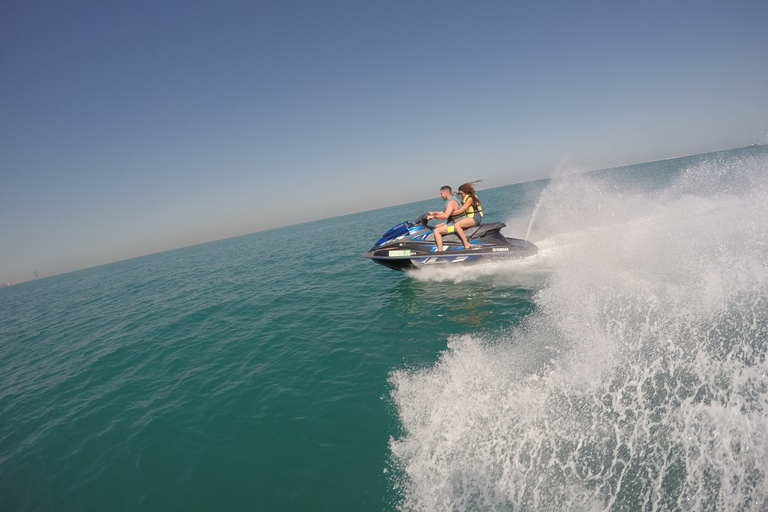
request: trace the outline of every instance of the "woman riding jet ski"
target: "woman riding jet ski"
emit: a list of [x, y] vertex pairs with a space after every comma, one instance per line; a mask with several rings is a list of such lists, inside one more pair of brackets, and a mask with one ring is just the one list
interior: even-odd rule
[[[406, 270], [436, 264], [465, 264], [502, 259], [526, 257], [536, 254], [539, 249], [533, 244], [524, 240], [506, 237], [499, 232], [506, 224], [499, 222], [481, 225], [476, 219], [472, 221], [473, 226], [463, 227], [470, 222], [456, 222], [453, 226], [440, 225], [436, 228], [441, 231], [436, 241], [435, 228], [427, 224], [436, 212], [429, 212], [419, 217], [415, 223], [403, 222], [388, 230], [364, 256], [375, 262], [396, 270]], [[467, 241], [457, 237], [455, 226], [460, 223]], [[465, 199], [463, 208], [470, 206]], [[475, 206], [480, 209], [479, 200]], [[439, 241], [442, 249], [438, 250]]]

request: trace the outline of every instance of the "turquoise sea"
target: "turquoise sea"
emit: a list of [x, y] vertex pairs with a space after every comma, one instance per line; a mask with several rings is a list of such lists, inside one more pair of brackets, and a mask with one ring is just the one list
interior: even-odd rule
[[361, 256], [390, 226], [442, 205], [436, 191], [434, 199], [268, 231], [134, 259], [0, 289], [0, 511], [536, 511], [767, 510], [768, 499], [768, 147], [761, 146], [655, 162], [479, 191], [488, 220], [505, 221], [505, 235], [531, 239], [541, 249], [536, 257], [511, 262], [400, 273], [372, 263]]

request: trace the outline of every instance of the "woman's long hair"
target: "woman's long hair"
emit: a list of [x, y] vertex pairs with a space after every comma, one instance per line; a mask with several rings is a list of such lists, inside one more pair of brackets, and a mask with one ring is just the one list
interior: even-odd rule
[[471, 197], [473, 201], [473, 207], [477, 208], [482, 204], [477, 197], [474, 189], [472, 183], [466, 183], [459, 186], [458, 190]]

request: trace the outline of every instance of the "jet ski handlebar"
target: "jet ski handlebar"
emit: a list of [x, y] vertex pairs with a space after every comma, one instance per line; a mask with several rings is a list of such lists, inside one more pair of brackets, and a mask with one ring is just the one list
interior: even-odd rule
[[428, 212], [423, 214], [419, 217], [417, 219], [414, 223], [415, 226], [424, 226], [426, 227], [428, 223], [429, 218], [428, 220], [429, 213]]

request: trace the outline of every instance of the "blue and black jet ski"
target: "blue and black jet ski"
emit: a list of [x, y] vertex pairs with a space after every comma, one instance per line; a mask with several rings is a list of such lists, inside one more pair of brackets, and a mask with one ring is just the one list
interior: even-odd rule
[[423, 214], [415, 223], [403, 222], [393, 227], [384, 234], [364, 256], [380, 264], [393, 269], [403, 271], [436, 264], [465, 264], [531, 256], [537, 253], [538, 249], [534, 244], [524, 240], [506, 237], [500, 233], [507, 224], [496, 222], [465, 229], [465, 234], [470, 245], [470, 249], [464, 249], [462, 242], [455, 233], [443, 234], [443, 251], [438, 252], [433, 233], [433, 227], [427, 224], [427, 214]]

